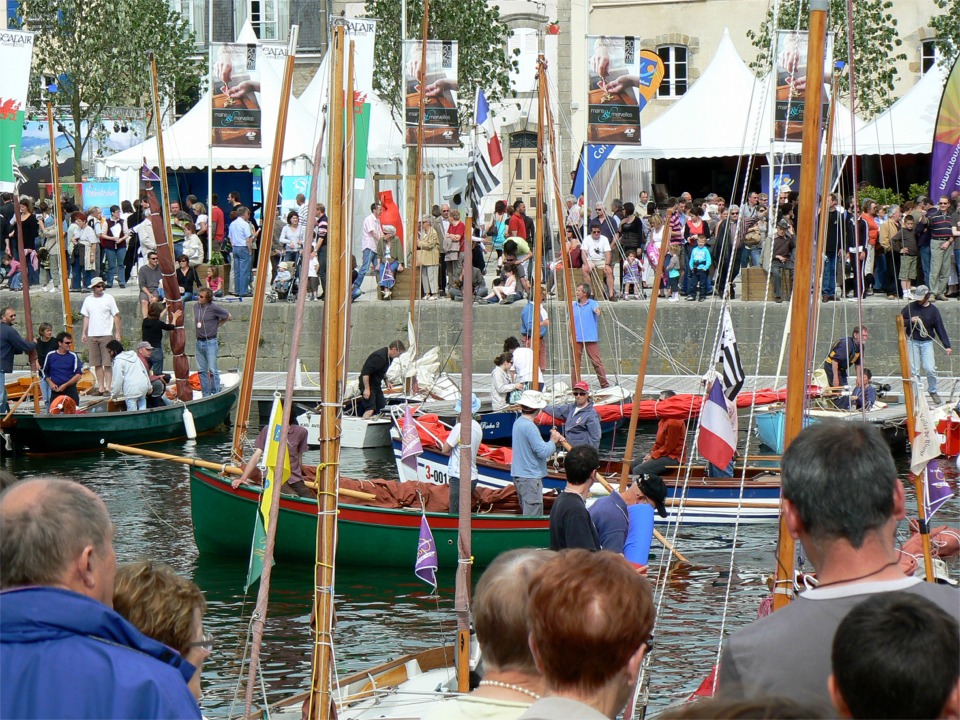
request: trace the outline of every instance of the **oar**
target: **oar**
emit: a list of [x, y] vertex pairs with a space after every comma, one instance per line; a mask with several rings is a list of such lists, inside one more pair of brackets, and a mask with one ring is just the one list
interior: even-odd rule
[[[655, 527], [652, 532], [657, 539], [667, 550], [675, 555], [677, 559], [684, 563], [691, 564], [658, 530]], [[606, 490], [611, 493], [615, 490], [599, 471], [595, 476]]]
[[[244, 473], [242, 468], [232, 465], [215, 463], [199, 459], [158, 452], [130, 446], [109, 443], [105, 446], [111, 450], [129, 454], [133, 454], [216, 471], [229, 475], [240, 476]], [[376, 495], [364, 492], [341, 488], [338, 494], [348, 497], [371, 501], [376, 499]]]

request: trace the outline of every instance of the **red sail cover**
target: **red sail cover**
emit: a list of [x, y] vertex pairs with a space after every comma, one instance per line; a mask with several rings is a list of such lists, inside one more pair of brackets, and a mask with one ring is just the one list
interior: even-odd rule
[[931, 170], [930, 195], [934, 202], [942, 195], [949, 195], [955, 191], [960, 191], [960, 57], [954, 63], [945, 86], [934, 132], [933, 145], [931, 157]]

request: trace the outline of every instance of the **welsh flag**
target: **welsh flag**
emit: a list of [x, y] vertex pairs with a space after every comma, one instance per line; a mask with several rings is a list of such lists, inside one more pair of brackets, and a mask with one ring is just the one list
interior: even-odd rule
[[277, 484], [274, 475], [279, 452], [283, 410], [279, 397], [275, 397], [271, 413], [271, 417], [264, 450], [264, 485], [256, 521], [246, 584], [246, 590], [261, 577], [264, 564], [267, 536], [270, 520], [270, 511], [274, 498], [275, 486], [283, 484], [290, 476], [289, 453], [284, 451], [282, 477]]
[[0, 65], [3, 69], [3, 80], [0, 84], [0, 162], [0, 190], [14, 191], [15, 181], [9, 148], [14, 147], [18, 157], [23, 131], [34, 40], [34, 33], [11, 30], [4, 30], [0, 35]]

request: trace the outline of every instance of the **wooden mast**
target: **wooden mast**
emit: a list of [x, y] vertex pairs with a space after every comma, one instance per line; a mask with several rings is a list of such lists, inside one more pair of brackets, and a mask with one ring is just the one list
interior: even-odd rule
[[343, 308], [347, 301], [349, 275], [347, 268], [349, 253], [345, 252], [343, 205], [346, 191], [344, 157], [344, 52], [345, 28], [337, 25], [333, 36], [329, 110], [330, 143], [328, 155], [330, 212], [332, 219], [328, 232], [328, 257], [323, 314], [326, 355], [323, 362], [320, 449], [321, 461], [316, 474], [318, 490], [317, 557], [313, 617], [315, 627], [310, 692], [307, 717], [327, 719], [333, 714], [331, 689], [332, 671], [333, 568], [336, 515], [341, 408], [339, 402], [342, 383], [335, 370], [342, 354], [345, 328]]
[[253, 306], [249, 323], [246, 350], [241, 376], [241, 386], [239, 394], [233, 439], [233, 456], [235, 463], [242, 464], [244, 443], [248, 428], [255, 368], [262, 324], [263, 309], [274, 228], [277, 214], [276, 203], [279, 193], [289, 102], [292, 88], [294, 63], [298, 39], [299, 25], [292, 25], [284, 70], [270, 173], [258, 250], [258, 268], [253, 296]]
[[[912, 444], [916, 436], [915, 421], [915, 400], [914, 385], [916, 377], [911, 370], [909, 360], [904, 319], [902, 315], [897, 314], [896, 319], [900, 363], [903, 383], [904, 404], [907, 409], [907, 427], [909, 440]], [[935, 582], [932, 557], [929, 529], [925, 512], [925, 502], [924, 498], [925, 488], [922, 475], [911, 473], [911, 478], [914, 484], [918, 508], [918, 522], [921, 538], [925, 575], [926, 582]]]
[[[18, 250], [21, 266], [21, 284], [23, 299], [25, 329], [28, 338], [35, 338], [33, 327], [31, 302], [29, 292], [29, 275], [28, 262], [25, 252], [21, 214], [19, 186], [19, 182], [15, 182], [14, 207], [17, 235]], [[41, 410], [41, 391], [39, 386], [38, 365], [38, 355], [35, 348], [27, 353], [31, 372], [31, 394], [33, 399], [34, 413], [39, 414]], [[11, 158], [16, 146], [10, 144]]]
[[51, 158], [51, 177], [53, 185], [52, 194], [56, 223], [58, 231], [58, 248], [60, 255], [60, 276], [62, 292], [63, 320], [63, 327], [66, 332], [73, 334], [73, 325], [67, 265], [69, 261], [66, 250], [66, 244], [64, 235], [60, 187], [59, 186], [59, 169], [55, 143], [53, 110], [51, 101], [48, 99], [46, 104]]
[[[828, 0], [810, 0], [806, 85], [804, 100], [805, 106], [801, 160], [801, 174], [798, 207], [798, 240], [796, 249], [794, 289], [791, 310], [789, 359], [787, 379], [787, 393], [784, 433], [784, 448], [788, 446], [802, 429], [808, 372], [807, 357], [808, 324], [811, 303], [817, 301], [810, 295], [816, 216], [816, 200], [818, 171], [820, 166], [822, 89], [824, 70]], [[788, 531], [781, 513], [773, 603], [775, 611], [786, 606], [793, 596], [795, 542]]]
[[[278, 520], [284, 461], [287, 451], [287, 439], [300, 334], [305, 293], [299, 295], [290, 358], [291, 368], [287, 373], [286, 396], [287, 402], [283, 407], [281, 431], [277, 461], [274, 478], [281, 478], [280, 482], [273, 482], [264, 491], [272, 494], [263, 566], [259, 584], [256, 608], [252, 620], [252, 643], [246, 691], [244, 717], [249, 718], [252, 708], [253, 694], [259, 669], [259, 659], [268, 608], [273, 553]], [[251, 391], [256, 352], [261, 322], [262, 308], [265, 289], [266, 269], [269, 265], [273, 221], [279, 193], [280, 169], [293, 69], [299, 30], [298, 24], [291, 26], [284, 75], [270, 179], [264, 205], [265, 211], [259, 258], [260, 262], [255, 294], [254, 310], [248, 336], [248, 358], [252, 346], [254, 360], [244, 366], [242, 377], [247, 384], [240, 396], [248, 396]], [[244, 413], [238, 410], [234, 439], [234, 453], [242, 452], [242, 445], [249, 413], [249, 396]]]
[[429, 0], [424, 0], [422, 24], [420, 76], [418, 80], [418, 123], [416, 139], [416, 150], [417, 154], [415, 174], [414, 199], [411, 220], [408, 224], [407, 234], [410, 239], [410, 254], [411, 288], [409, 302], [409, 323], [412, 328], [414, 321], [415, 305], [420, 287], [417, 259], [417, 249], [420, 226], [420, 206], [422, 175], [423, 151], [423, 133], [425, 116], [426, 59], [429, 28]]
[[537, 130], [536, 221], [535, 235], [533, 285], [533, 313], [531, 323], [531, 346], [533, 355], [531, 388], [536, 391], [539, 387], [540, 359], [540, 348], [542, 341], [540, 335], [540, 322], [542, 299], [542, 269], [544, 234], [544, 223], [546, 215], [543, 210], [544, 196], [544, 174], [546, 170], [546, 157], [544, 144], [546, 127], [545, 122], [545, 111], [546, 61], [544, 56], [542, 52], [538, 56], [538, 107]]

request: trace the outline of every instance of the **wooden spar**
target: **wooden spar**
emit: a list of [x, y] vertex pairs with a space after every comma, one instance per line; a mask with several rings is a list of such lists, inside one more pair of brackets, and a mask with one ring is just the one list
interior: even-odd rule
[[[460, 452], [458, 522], [458, 560], [455, 591], [455, 608], [458, 628], [456, 664], [459, 693], [469, 693], [469, 678], [471, 609], [470, 604], [472, 543], [471, 529], [472, 495], [472, 423], [473, 327], [473, 290], [472, 216], [468, 210], [465, 226], [465, 236], [468, 246], [464, 254], [462, 291], [463, 295], [462, 338], [463, 355], [461, 373]], [[536, 374], [536, 355], [533, 362]]]
[[[278, 441], [279, 449], [273, 477], [281, 480], [270, 484], [263, 490], [272, 494], [264, 555], [256, 606], [252, 621], [252, 639], [246, 691], [244, 717], [248, 719], [252, 711], [254, 689], [257, 685], [260, 653], [268, 609], [274, 550], [279, 513], [279, 497], [285, 459], [288, 452], [287, 442], [303, 312], [306, 293], [301, 291], [298, 295], [289, 361], [285, 397], [289, 400], [282, 408], [281, 432]], [[266, 269], [269, 265], [273, 222], [279, 197], [280, 175], [286, 123], [299, 30], [299, 25], [291, 25], [288, 45], [268, 191], [264, 199], [264, 221], [262, 229], [254, 308], [261, 310], [265, 293]], [[250, 379], [245, 388], [241, 390], [241, 396], [248, 395], [252, 389], [253, 371], [263, 312], [253, 312], [248, 335], [248, 358], [252, 346], [254, 361], [244, 366], [243, 381]], [[241, 451], [249, 412], [249, 397], [246, 397], [246, 410], [237, 414], [233, 451], [236, 458]], [[302, 288], [305, 288], [307, 264], [301, 262]]]
[[[543, 108], [547, 123], [549, 135], [550, 152], [553, 159], [553, 176], [555, 203], [558, 220], [558, 229], [562, 258], [562, 275], [564, 286], [566, 302], [568, 306], [575, 300], [570, 255], [566, 240], [566, 227], [563, 209], [564, 205], [559, 189], [560, 187], [558, 163], [559, 154], [555, 145], [556, 137], [554, 130], [552, 107], [549, 94], [549, 87], [545, 85], [544, 90], [545, 95]], [[571, 369], [571, 387], [580, 379], [580, 358], [574, 345], [572, 355], [573, 361]], [[569, 338], [572, 343], [576, 336], [572, 312], [567, 311]], [[535, 323], [538, 333], [540, 327]]]
[[541, 338], [540, 332], [542, 297], [542, 272], [545, 213], [543, 209], [544, 199], [544, 175], [546, 171], [545, 134], [545, 112], [546, 60], [541, 52], [538, 56], [538, 108], [537, 133], [536, 213], [533, 284], [533, 312], [531, 322], [531, 345], [533, 357], [532, 366], [532, 389], [537, 390], [539, 386]]
[[169, 215], [169, 199], [162, 130], [156, 57], [151, 51], [150, 56], [151, 78], [151, 89], [158, 155], [158, 165], [163, 203], [159, 202], [151, 184], [147, 183], [145, 192], [150, 210], [150, 221], [156, 240], [158, 261], [162, 272], [162, 282], [167, 310], [171, 318], [179, 311], [174, 321], [175, 328], [170, 334], [170, 344], [174, 359], [174, 372], [176, 379], [177, 397], [184, 402], [193, 399], [193, 391], [188, 379], [190, 369], [189, 360], [186, 355], [186, 337], [183, 313], [184, 307], [177, 278]]
[[332, 705], [332, 635], [336, 500], [335, 490], [338, 482], [341, 378], [335, 372], [343, 349], [343, 307], [347, 300], [349, 273], [348, 269], [349, 255], [345, 250], [343, 207], [343, 196], [348, 190], [344, 182], [344, 57], [345, 28], [337, 25], [333, 34], [329, 110], [329, 150], [328, 155], [330, 223], [328, 233], [328, 262], [324, 288], [323, 325], [325, 332], [325, 356], [323, 362], [320, 448], [321, 460], [316, 473], [318, 488], [317, 559], [315, 569], [315, 589], [313, 609], [314, 641], [311, 670], [311, 686], [305, 716], [311, 720], [318, 718], [325, 720], [335, 714]]
[[53, 185], [53, 200], [56, 224], [58, 231], [58, 248], [60, 256], [60, 275], [62, 294], [63, 318], [63, 327], [66, 332], [73, 334], [73, 324], [67, 266], [69, 261], [63, 229], [63, 223], [61, 197], [59, 182], [59, 171], [55, 141], [52, 104], [48, 98], [47, 105], [47, 118], [51, 158], [51, 178]]
[[243, 474], [243, 468], [237, 466], [212, 462], [199, 459], [154, 451], [120, 444], [108, 443], [105, 448], [127, 454], [134, 454], [155, 459], [164, 460], [180, 464], [212, 470], [225, 474], [239, 476]]
[[[353, 238], [352, 229], [355, 165], [355, 121], [356, 117], [354, 55], [355, 41], [351, 39], [346, 45], [345, 67], [346, 71], [344, 97], [344, 132], [342, 168], [343, 198], [339, 213], [342, 217], [341, 232], [345, 247], [349, 247], [349, 238]], [[349, 331], [353, 306], [352, 301], [345, 303], [344, 310], [340, 318], [340, 327], [344, 330], [340, 350], [336, 356], [335, 377], [345, 379], [349, 352]], [[352, 260], [352, 253], [347, 253], [345, 257], [347, 264], [343, 271], [348, 279], [353, 277], [349, 264]]]
[[[808, 334], [807, 330], [811, 302], [817, 300], [810, 295], [812, 258], [815, 233], [817, 183], [821, 142], [821, 102], [825, 52], [828, 0], [810, 0], [806, 86], [804, 99], [805, 107], [801, 161], [800, 195], [798, 203], [798, 240], [796, 248], [794, 290], [791, 303], [790, 343], [787, 379], [788, 396], [786, 402], [784, 433], [784, 448], [788, 447], [790, 443], [802, 430], [806, 387], [809, 368], [806, 363]], [[795, 542], [788, 531], [782, 513], [779, 525], [778, 557], [773, 594], [774, 611], [788, 605], [793, 595]]]
[[[915, 419], [915, 404], [914, 385], [916, 376], [912, 373], [909, 360], [904, 319], [902, 315], [897, 314], [896, 319], [900, 363], [903, 382], [904, 403], [907, 410], [906, 417], [909, 440], [912, 444], [916, 436]], [[925, 578], [927, 582], [935, 582], [929, 528], [925, 514], [925, 488], [922, 475], [911, 473], [911, 478], [914, 484], [918, 508], [918, 521], [924, 562]]]
[[627, 488], [639, 417], [640, 397], [645, 379], [649, 358], [649, 354], [653, 336], [653, 329], [667, 251], [670, 239], [669, 228], [665, 226], [663, 230], [660, 248], [647, 315], [639, 364], [630, 419], [619, 488], [621, 492]]
[[429, 0], [423, 0], [423, 7], [420, 74], [418, 85], [418, 123], [416, 139], [416, 154], [415, 181], [411, 222], [408, 223], [407, 234], [409, 238], [410, 256], [411, 288], [409, 302], [409, 327], [414, 327], [415, 305], [420, 289], [420, 282], [417, 253], [420, 223], [420, 208], [423, 155], [423, 133], [425, 118], [425, 101], [427, 44], [429, 35]]
[[[32, 312], [29, 290], [29, 260], [25, 253], [19, 191], [19, 182], [15, 184], [14, 210], [16, 222], [18, 251], [21, 264], [21, 282], [23, 301], [24, 322], [28, 340], [35, 337], [33, 329]], [[41, 410], [41, 394], [39, 386], [38, 367], [38, 355], [35, 348], [28, 353], [31, 375], [31, 383], [34, 412], [39, 414]], [[10, 145], [11, 154], [15, 151], [15, 145]]]
[[[258, 268], [253, 296], [253, 307], [249, 322], [245, 357], [241, 375], [241, 387], [238, 399], [233, 438], [233, 456], [236, 462], [242, 463], [243, 447], [248, 428], [255, 368], [261, 332], [263, 310], [274, 228], [276, 221], [284, 146], [290, 97], [292, 89], [294, 63], [297, 47], [299, 25], [293, 25], [291, 30], [284, 71], [269, 181], [264, 203], [263, 221], [259, 238]], [[292, 394], [288, 394], [286, 398], [292, 398]]]

